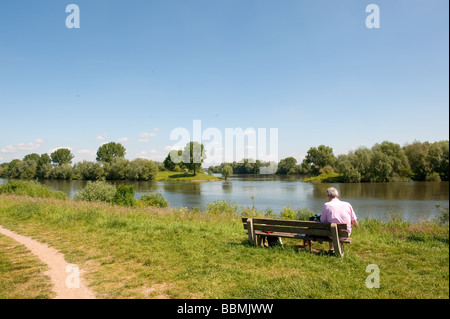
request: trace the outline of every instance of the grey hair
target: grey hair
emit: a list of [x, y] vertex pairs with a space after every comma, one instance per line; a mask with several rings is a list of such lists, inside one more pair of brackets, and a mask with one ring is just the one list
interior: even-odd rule
[[326, 190], [326, 192], [327, 196], [331, 198], [334, 198], [339, 196], [339, 193], [337, 189], [333, 187], [331, 187]]

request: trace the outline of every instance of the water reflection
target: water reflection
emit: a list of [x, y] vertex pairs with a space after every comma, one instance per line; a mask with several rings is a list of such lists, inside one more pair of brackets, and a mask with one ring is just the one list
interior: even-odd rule
[[[440, 203], [443, 208], [449, 208], [449, 182], [376, 183], [346, 184], [313, 184], [300, 182], [297, 176], [253, 175], [244, 176], [233, 176], [229, 181], [211, 182], [140, 182], [118, 181], [114, 184], [135, 184], [136, 198], [147, 192], [161, 192], [167, 199], [172, 207], [205, 207], [207, 203], [220, 199], [234, 201], [240, 205], [247, 206], [255, 205], [259, 209], [264, 209], [269, 206], [278, 211], [289, 205], [293, 208], [308, 208], [319, 214], [326, 199], [325, 190], [332, 185], [340, 191], [341, 199], [351, 202], [359, 218], [370, 217], [388, 221], [390, 215], [395, 214], [413, 222], [435, 216], [438, 211], [435, 207], [435, 203]], [[42, 183], [49, 186], [53, 189], [63, 191], [71, 197], [86, 185], [86, 181], [42, 181]], [[0, 180], [0, 184], [7, 180]]]
[[380, 199], [389, 200], [396, 200], [401, 199], [406, 200], [448, 200], [449, 182], [409, 182], [407, 183], [372, 183], [338, 184], [315, 184], [314, 191], [314, 196], [319, 197], [323, 195], [328, 187], [333, 186], [340, 190], [341, 196], [349, 199], [354, 198]]
[[225, 181], [221, 183], [223, 193], [226, 194], [231, 194], [233, 189], [232, 184], [232, 182], [230, 181]]

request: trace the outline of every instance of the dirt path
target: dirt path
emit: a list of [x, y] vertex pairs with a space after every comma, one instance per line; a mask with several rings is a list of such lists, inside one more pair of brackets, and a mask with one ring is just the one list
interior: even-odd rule
[[53, 289], [56, 294], [55, 299], [95, 299], [95, 295], [85, 284], [82, 277], [81, 270], [75, 265], [70, 264], [65, 261], [64, 255], [48, 245], [36, 241], [28, 237], [23, 236], [4, 228], [0, 225], [0, 233], [12, 238], [26, 247], [43, 262], [48, 265], [49, 269], [45, 274], [50, 277], [53, 285]]

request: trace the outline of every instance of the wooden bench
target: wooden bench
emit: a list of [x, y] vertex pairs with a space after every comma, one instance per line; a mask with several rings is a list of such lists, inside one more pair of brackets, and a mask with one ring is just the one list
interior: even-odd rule
[[[247, 230], [249, 242], [253, 245], [261, 246], [263, 241], [264, 236], [271, 236], [288, 238], [301, 239], [308, 241], [320, 241], [333, 242], [334, 250], [337, 255], [341, 257], [344, 255], [344, 251], [343, 247], [345, 243], [351, 243], [352, 239], [348, 238], [349, 234], [345, 223], [327, 223], [308, 221], [287, 220], [262, 218], [252, 218], [242, 217], [243, 227]], [[346, 238], [341, 240], [338, 239], [344, 237]], [[266, 233], [268, 231], [271, 233]]]

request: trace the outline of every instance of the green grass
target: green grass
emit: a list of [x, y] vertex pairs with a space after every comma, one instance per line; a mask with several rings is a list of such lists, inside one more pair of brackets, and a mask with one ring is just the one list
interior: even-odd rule
[[210, 175], [206, 174], [202, 172], [197, 173], [197, 175], [193, 175], [193, 173], [189, 173], [186, 175], [182, 172], [160, 171], [159, 171], [155, 179], [157, 181], [187, 181], [191, 182], [208, 181], [218, 181], [223, 179], [223, 178]]
[[342, 175], [334, 172], [328, 171], [326, 172], [320, 174], [320, 175], [307, 178], [306, 178], [302, 180], [303, 182], [322, 183], [333, 183], [340, 182], [344, 181], [341, 179], [343, 179]]
[[0, 234], [0, 299], [42, 299], [53, 298], [55, 295], [52, 290], [50, 278], [44, 274], [48, 267], [43, 263], [22, 245], [18, 244], [15, 240]]
[[32, 197], [49, 198], [66, 199], [69, 197], [64, 192], [51, 190], [48, 186], [43, 185], [36, 181], [12, 180], [0, 186], [0, 194], [9, 194], [24, 195]]
[[[239, 216], [232, 212], [223, 213], [182, 209], [125, 207], [102, 203], [91, 203], [79, 201], [34, 198], [12, 195], [0, 195], [0, 225], [50, 244], [65, 254], [67, 262], [79, 265], [85, 272], [87, 282], [100, 298], [340, 298], [449, 298], [449, 256], [448, 227], [433, 223], [412, 224], [396, 220], [386, 223], [373, 220], [362, 220], [352, 233], [353, 243], [346, 246], [344, 259], [326, 255], [327, 244], [313, 244], [316, 254], [298, 248], [299, 240], [284, 240], [284, 248], [259, 248], [250, 246]], [[380, 267], [380, 289], [368, 289], [364, 283], [368, 275], [366, 268], [371, 263]]]

